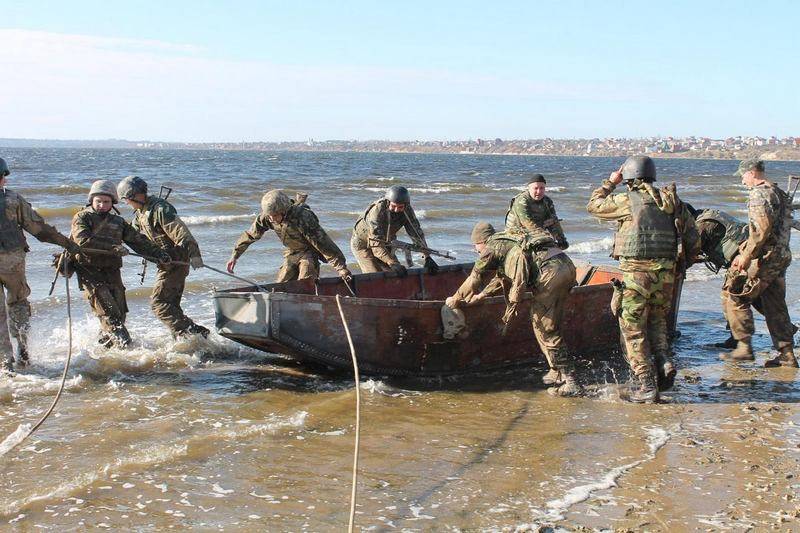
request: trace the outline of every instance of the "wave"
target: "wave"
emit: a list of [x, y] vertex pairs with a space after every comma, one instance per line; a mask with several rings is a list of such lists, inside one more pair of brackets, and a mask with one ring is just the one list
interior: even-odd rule
[[70, 206], [66, 207], [62, 207], [52, 208], [48, 207], [34, 208], [44, 219], [57, 218], [71, 218], [78, 212], [83, 209], [84, 206]]
[[571, 244], [567, 253], [589, 254], [613, 249], [613, 237], [604, 237], [604, 238], [597, 240], [581, 242], [575, 244]]
[[189, 226], [197, 226], [214, 225], [243, 220], [251, 220], [257, 216], [257, 213], [249, 213], [251, 214], [228, 215], [208, 215], [186, 216], [180, 218]]

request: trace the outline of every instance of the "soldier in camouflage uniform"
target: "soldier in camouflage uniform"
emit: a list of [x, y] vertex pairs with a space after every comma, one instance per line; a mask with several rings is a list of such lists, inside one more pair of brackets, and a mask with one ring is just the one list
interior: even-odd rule
[[[746, 224], [727, 213], [716, 209], [704, 209], [693, 213], [695, 217], [701, 243], [702, 253], [697, 262], [703, 262], [712, 272], [717, 273], [723, 269], [729, 269], [732, 261], [738, 253], [740, 244], [746, 240], [748, 235], [748, 228]], [[732, 349], [737, 345], [736, 341], [731, 334], [724, 342], [713, 343], [715, 347]], [[730, 331], [730, 324], [726, 327]]]
[[[619, 225], [615, 238], [612, 255], [620, 261], [624, 285], [620, 309], [614, 310], [618, 315], [628, 361], [631, 368], [633, 387], [629, 399], [638, 403], [657, 402], [659, 388], [664, 391], [672, 386], [676, 372], [672, 357], [667, 328], [667, 317], [670, 310], [677, 262], [691, 263], [699, 252], [699, 239], [694, 219], [678, 197], [674, 185], [657, 190], [652, 184], [657, 176], [654, 162], [647, 156], [629, 157], [619, 171], [614, 172], [592, 194], [587, 209], [590, 214], [601, 219], [617, 221]], [[628, 183], [629, 191], [621, 194], [612, 194], [617, 185], [624, 180]]]
[[759, 160], [748, 160], [741, 163], [737, 172], [745, 186], [749, 187], [748, 211], [749, 233], [746, 241], [739, 246], [739, 253], [733, 260], [727, 273], [722, 293], [723, 309], [737, 343], [736, 347], [732, 352], [721, 354], [722, 359], [736, 361], [754, 359], [751, 341], [754, 330], [752, 306], [764, 315], [773, 344], [779, 355], [765, 362], [766, 367], [784, 366], [797, 367], [798, 363], [793, 351], [794, 345], [793, 336], [796, 330], [791, 321], [785, 298], [786, 284], [785, 275], [792, 258], [789, 245], [792, 220], [790, 197], [775, 184], [767, 180], [763, 162]]
[[232, 274], [238, 260], [251, 244], [260, 239], [268, 230], [274, 230], [285, 247], [283, 263], [279, 271], [276, 282], [280, 282], [319, 277], [321, 260], [331, 265], [344, 280], [351, 279], [351, 274], [347, 266], [345, 257], [340, 249], [320, 225], [317, 217], [307, 204], [290, 199], [283, 191], [271, 190], [264, 195], [261, 202], [261, 212], [253, 222], [250, 228], [241, 235], [235, 244], [231, 259], [227, 262], [227, 270]]
[[[355, 224], [351, 240], [351, 248], [363, 273], [395, 271], [401, 277], [407, 274], [406, 267], [399, 262], [392, 249], [384, 243], [394, 241], [399, 230], [404, 228], [415, 245], [428, 248], [423, 231], [411, 205], [410, 194], [404, 186], [394, 186], [389, 189], [384, 197], [372, 203]], [[430, 256], [425, 255], [424, 266], [431, 273], [438, 273], [438, 266]]]
[[[564, 396], [577, 396], [582, 390], [575, 377], [574, 363], [568, 352], [561, 333], [561, 326], [565, 302], [572, 287], [576, 285], [576, 270], [571, 260], [558, 246], [550, 234], [543, 230], [528, 233], [510, 232], [496, 233], [490, 224], [484, 222], [476, 224], [471, 237], [479, 256], [470, 274], [454, 295], [445, 300], [448, 306], [455, 309], [464, 305], [471, 305], [500, 290], [504, 290], [508, 305], [502, 321], [507, 324], [516, 314], [526, 291], [530, 289], [533, 293], [531, 312], [532, 328], [550, 368], [543, 380], [553, 394]], [[495, 278], [486, 285], [488, 275], [495, 272]]]
[[535, 174], [529, 179], [526, 191], [518, 195], [512, 200], [506, 216], [506, 231], [526, 231], [543, 230], [549, 232], [561, 249], [566, 250], [569, 245], [562, 228], [552, 200], [546, 194], [546, 179], [540, 174]]
[[127, 254], [123, 242], [140, 254], [156, 258], [163, 262], [169, 262], [170, 257], [138, 232], [119, 215], [111, 212], [113, 205], [118, 202], [117, 189], [111, 181], [99, 180], [93, 183], [89, 193], [87, 206], [73, 216], [71, 238], [83, 248], [107, 251], [109, 253], [93, 253], [89, 250], [83, 250], [71, 259], [79, 284], [98, 319], [101, 327], [100, 344], [109, 347], [113, 346], [126, 347], [132, 340], [125, 325], [127, 309], [124, 285], [121, 278], [122, 256]]
[[203, 263], [198, 244], [186, 225], [179, 217], [175, 208], [167, 200], [148, 194], [148, 187], [146, 181], [136, 176], [128, 176], [120, 182], [117, 189], [119, 197], [125, 201], [134, 211], [133, 227], [143, 234], [163, 252], [169, 255], [172, 262], [158, 265], [156, 277], [151, 296], [151, 307], [155, 315], [167, 326], [174, 337], [197, 334], [207, 337], [209, 333], [208, 329], [196, 323], [186, 316], [181, 307], [181, 302], [190, 266], [195, 269], [202, 267]]
[[43, 219], [22, 196], [6, 187], [7, 177], [11, 174], [6, 161], [0, 157], [0, 235], [0, 356], [3, 367], [10, 371], [13, 367], [15, 359], [10, 338], [12, 336], [17, 340], [16, 363], [20, 366], [25, 366], [29, 360], [28, 345], [28, 334], [30, 326], [31, 307], [27, 299], [31, 292], [26, 279], [26, 254], [29, 250], [23, 231], [26, 231], [42, 242], [52, 243], [73, 251], [78, 247]]

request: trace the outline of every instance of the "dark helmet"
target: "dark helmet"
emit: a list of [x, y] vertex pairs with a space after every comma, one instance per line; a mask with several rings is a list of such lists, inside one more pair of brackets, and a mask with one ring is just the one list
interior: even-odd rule
[[148, 190], [147, 183], [141, 178], [137, 176], [127, 176], [117, 185], [117, 191], [120, 199], [133, 199], [135, 195], [140, 193], [146, 195]]
[[386, 199], [393, 203], [410, 205], [410, 194], [407, 188], [399, 185], [394, 185], [388, 189], [385, 195], [385, 199]]
[[652, 182], [656, 180], [656, 169], [653, 160], [648, 156], [639, 156], [630, 156], [621, 167], [624, 181], [633, 181], [637, 179], [646, 182]]
[[5, 160], [1, 158], [0, 159], [0, 178], [10, 175], [10, 171], [8, 166]]

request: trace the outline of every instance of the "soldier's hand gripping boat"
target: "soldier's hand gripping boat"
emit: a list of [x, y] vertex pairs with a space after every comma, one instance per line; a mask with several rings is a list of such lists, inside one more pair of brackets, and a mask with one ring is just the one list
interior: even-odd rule
[[[354, 298], [341, 278], [310, 279], [216, 291], [214, 297], [217, 331], [223, 336], [259, 350], [287, 355], [302, 362], [309, 362], [345, 369], [352, 368], [350, 352], [334, 296], [341, 295], [343, 308], [354, 341], [360, 371], [365, 374], [397, 376], [436, 376], [476, 373], [518, 365], [533, 365], [544, 358], [531, 328], [526, 304], [509, 325], [504, 336], [502, 319], [506, 306], [503, 294], [483, 299], [478, 304], [463, 307], [463, 322], [454, 332], [443, 309], [444, 300], [456, 290], [470, 273], [472, 263], [442, 266], [437, 275], [428, 275], [423, 268], [409, 269], [407, 277], [399, 277], [392, 272], [353, 275]], [[570, 351], [580, 356], [596, 354], [603, 358], [619, 350], [619, 332], [617, 320], [611, 311], [612, 279], [623, 277], [617, 269], [604, 266], [577, 265], [577, 286], [572, 289], [566, 306], [562, 329]], [[669, 327], [674, 330], [681, 284], [677, 281]]]

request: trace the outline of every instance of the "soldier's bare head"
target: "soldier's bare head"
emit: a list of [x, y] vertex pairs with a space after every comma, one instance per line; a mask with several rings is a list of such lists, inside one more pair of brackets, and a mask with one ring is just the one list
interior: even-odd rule
[[91, 205], [94, 210], [99, 213], [106, 213], [110, 211], [113, 204], [113, 200], [111, 196], [99, 194], [92, 195]]
[[545, 195], [546, 191], [546, 181], [543, 175], [539, 174], [535, 174], [529, 178], [527, 187], [529, 194], [533, 200], [538, 201], [542, 200]]

